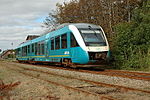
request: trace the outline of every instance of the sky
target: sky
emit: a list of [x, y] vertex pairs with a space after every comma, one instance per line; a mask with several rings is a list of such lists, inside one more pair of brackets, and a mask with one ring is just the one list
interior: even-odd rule
[[47, 17], [49, 12], [56, 9], [56, 3], [61, 3], [70, 1], [68, 0], [0, 0], [0, 49], [4, 50], [11, 49], [15, 49], [18, 45], [24, 41], [28, 35], [38, 35], [42, 34], [44, 29], [41, 26], [45, 17]]

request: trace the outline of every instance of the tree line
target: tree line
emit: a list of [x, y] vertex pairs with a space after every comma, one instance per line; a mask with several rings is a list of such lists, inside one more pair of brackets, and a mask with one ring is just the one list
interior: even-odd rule
[[142, 2], [141, 0], [73, 0], [68, 3], [64, 2], [63, 4], [57, 4], [57, 9], [49, 14], [49, 16], [45, 19], [44, 24], [48, 27], [52, 25], [56, 26], [54, 25], [65, 23], [91, 23], [99, 25], [101, 25], [104, 29], [108, 37], [111, 37], [114, 32], [113, 27], [115, 25], [121, 22], [130, 22], [131, 20], [131, 13], [133, 9], [140, 6]]
[[[122, 66], [127, 66], [131, 68], [133, 67], [146, 66], [146, 67], [150, 66], [150, 62], [149, 65], [143, 62], [144, 60], [139, 61], [141, 55], [146, 55], [142, 58], [149, 59], [148, 55], [150, 42], [148, 42], [150, 39], [150, 30], [149, 32], [150, 26], [149, 22], [150, 18], [150, 14], [149, 10], [150, 6], [150, 1], [146, 0], [73, 0], [67, 3], [65, 2], [62, 4], [57, 4], [57, 9], [49, 14], [47, 18], [44, 21], [44, 26], [49, 27], [54, 27], [58, 25], [58, 24], [67, 23], [91, 23], [99, 25], [103, 28], [108, 38], [112, 53], [112, 56], [114, 60], [113, 64], [117, 67], [121, 65]], [[137, 57], [134, 59], [135, 55]], [[143, 63], [143, 65], [140, 64]]]
[[113, 56], [115, 60], [114, 65], [119, 68], [124, 69], [132, 69], [149, 70], [150, 72], [150, 1], [145, 0], [141, 6], [133, 10], [132, 13], [131, 22], [126, 22], [117, 24], [115, 27], [115, 31], [116, 33], [113, 40], [113, 45], [112, 52], [114, 53]]

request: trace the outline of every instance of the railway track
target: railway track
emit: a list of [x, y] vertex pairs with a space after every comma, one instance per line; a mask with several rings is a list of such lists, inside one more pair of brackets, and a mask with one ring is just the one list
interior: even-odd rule
[[[28, 68], [21, 68], [24, 70], [37, 72], [46, 74], [51, 75], [57, 76], [65, 78], [74, 79], [81, 81], [86, 82], [89, 84], [91, 84], [92, 87], [106, 87], [115, 88], [115, 90], [109, 92], [120, 92], [124, 91], [129, 92], [127, 91], [141, 92], [145, 93], [150, 94], [150, 91], [143, 90], [139, 89], [131, 88], [123, 86], [116, 85], [112, 84], [103, 83], [101, 82], [97, 82], [89, 80], [77, 78], [68, 76], [60, 75], [54, 73], [42, 71], [40, 70]], [[55, 82], [49, 81], [51, 80], [46, 80], [43, 78], [32, 75], [31, 73], [29, 74], [22, 71], [19, 71], [19, 73], [21, 73], [25, 75], [39, 79], [47, 82], [53, 84], [64, 87], [67, 89], [70, 89], [75, 91], [82, 92], [89, 95], [93, 95], [96, 96], [102, 100], [116, 100], [111, 96], [100, 96], [100, 94], [105, 94], [105, 92], [97, 92], [99, 93], [91, 91], [83, 90], [84, 87], [72, 87], [68, 86]], [[13, 70], [17, 71], [18, 70], [14, 69], [10, 68]]]
[[[77, 87], [69, 86], [62, 84], [61, 84], [57, 82], [51, 81], [38, 76], [38, 77], [34, 75], [21, 71], [14, 68], [10, 68], [9, 66], [9, 69], [16, 71], [27, 76], [34, 78], [39, 79], [43, 81], [47, 82], [54, 85], [63, 87], [67, 89], [68, 90], [72, 90], [77, 92], [86, 94], [88, 96], [94, 96], [98, 99], [96, 100], [118, 100], [112, 97], [113, 96], [105, 96], [101, 95], [103, 96], [99, 95], [99, 93], [88, 91], [89, 90], [79, 89], [82, 87]], [[58, 76], [69, 78], [72, 79], [69, 77], [64, 76], [51, 73], [41, 71], [32, 69], [28, 69], [24, 68], [24, 70], [34, 71], [44, 73], [53, 75]], [[80, 81], [82, 81], [81, 79]]]
[[113, 70], [106, 70], [105, 72], [101, 72], [101, 74], [113, 76], [116, 76], [121, 77], [134, 79], [143, 80], [150, 81], [150, 73], [146, 73], [136, 72], [125, 71]]
[[96, 74], [105, 75], [109, 76], [113, 76], [127, 78], [141, 80], [150, 81], [150, 74], [148, 73], [134, 72], [126, 71], [112, 70], [97, 71], [97, 70], [92, 71], [88, 69], [78, 69], [80, 70], [73, 69], [69, 69], [72, 70], [82, 72]]
[[99, 67], [99, 69], [83, 68], [76, 69], [72, 68], [67, 68], [55, 66], [43, 65], [37, 65], [35, 66], [41, 67], [45, 67], [49, 68], [60, 69], [74, 71], [87, 73], [96, 74], [102, 75], [113, 76], [127, 78], [133, 79], [140, 80], [150, 81], [150, 73], [135, 72], [128, 71], [114, 70], [109, 69], [103, 70], [102, 71]]
[[131, 88], [117, 85], [109, 84], [104, 83], [100, 82], [91, 81], [89, 80], [81, 79], [69, 76], [68, 78], [68, 76], [60, 75], [48, 72], [38, 70], [26, 68], [23, 69], [33, 71], [44, 73], [49, 74], [56, 76], [65, 77], [66, 78], [75, 79], [87, 82], [93, 85], [104, 86], [109, 87], [113, 87], [117, 88], [122, 89], [133, 91], [144, 92], [145, 93], [149, 93], [150, 95], [150, 91], [143, 90]]

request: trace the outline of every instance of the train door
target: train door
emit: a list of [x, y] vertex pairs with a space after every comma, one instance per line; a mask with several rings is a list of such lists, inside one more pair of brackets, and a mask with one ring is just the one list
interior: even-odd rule
[[70, 54], [72, 62], [74, 62], [78, 57], [79, 56], [81, 55], [77, 55], [80, 53], [78, 48], [79, 46], [79, 45], [76, 40], [72, 32], [70, 34]]
[[45, 42], [45, 58], [48, 59], [49, 55], [49, 50], [50, 52], [49, 45], [49, 41], [48, 38]]

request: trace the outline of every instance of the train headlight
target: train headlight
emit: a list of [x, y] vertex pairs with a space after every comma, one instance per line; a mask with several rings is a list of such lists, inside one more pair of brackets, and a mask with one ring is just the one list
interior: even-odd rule
[[105, 59], [106, 59], [107, 52], [89, 52], [89, 59], [92, 60]]

